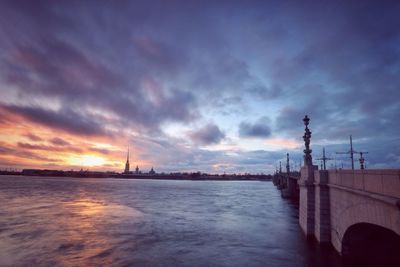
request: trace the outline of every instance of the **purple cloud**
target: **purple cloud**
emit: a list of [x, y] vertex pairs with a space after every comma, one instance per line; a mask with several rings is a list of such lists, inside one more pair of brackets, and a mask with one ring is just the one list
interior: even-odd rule
[[50, 138], [49, 142], [55, 145], [60, 146], [66, 146], [70, 145], [70, 143], [61, 138], [57, 137], [55, 137], [51, 139]]
[[203, 145], [214, 144], [218, 143], [223, 139], [225, 138], [225, 134], [221, 131], [217, 125], [210, 123], [203, 127], [189, 133], [190, 138], [195, 142]]
[[32, 141], [42, 141], [44, 140], [40, 137], [32, 133], [28, 133], [24, 135], [26, 137]]
[[248, 137], [263, 138], [268, 137], [271, 135], [271, 131], [268, 125], [271, 121], [266, 117], [262, 117], [254, 123], [242, 122], [239, 125], [239, 136], [242, 137]]
[[39, 145], [27, 143], [18, 142], [17, 145], [20, 148], [28, 150], [41, 150], [59, 152], [68, 151], [77, 153], [81, 153], [84, 151], [81, 149], [76, 147], [70, 146], [55, 146]]
[[106, 131], [99, 122], [97, 122], [76, 112], [69, 109], [64, 109], [57, 111], [53, 111], [48, 109], [44, 109], [39, 107], [27, 107], [10, 105], [2, 107], [11, 112], [20, 115], [33, 122], [42, 124], [58, 129], [66, 131], [72, 133], [80, 135], [91, 135], [106, 134]]

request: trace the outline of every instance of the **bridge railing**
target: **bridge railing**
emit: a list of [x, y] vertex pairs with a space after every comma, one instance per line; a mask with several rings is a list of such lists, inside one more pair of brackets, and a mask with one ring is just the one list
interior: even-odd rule
[[400, 169], [396, 169], [394, 170], [329, 170], [329, 184], [345, 187], [352, 189], [365, 191], [393, 197], [400, 198]]

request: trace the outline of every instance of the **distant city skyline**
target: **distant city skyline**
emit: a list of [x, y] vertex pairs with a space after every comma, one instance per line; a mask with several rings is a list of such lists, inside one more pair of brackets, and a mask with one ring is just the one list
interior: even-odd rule
[[[281, 162], [286, 165], [286, 153], [290, 154], [291, 164], [299, 164], [303, 155], [304, 114], [310, 116], [311, 146], [314, 164], [320, 165], [323, 146], [327, 157], [336, 159], [337, 167], [351, 168], [349, 155], [335, 153], [349, 151], [349, 135], [353, 136], [354, 150], [370, 152], [364, 155], [366, 168], [400, 168], [400, 18], [400, 3], [395, 1], [119, 1], [0, 1], [0, 168], [85, 169], [124, 172], [128, 146], [131, 170], [137, 166], [146, 172], [153, 167], [158, 172], [273, 173]], [[355, 154], [355, 169], [359, 168], [359, 155]], [[327, 169], [334, 165], [335, 160], [326, 162]]]

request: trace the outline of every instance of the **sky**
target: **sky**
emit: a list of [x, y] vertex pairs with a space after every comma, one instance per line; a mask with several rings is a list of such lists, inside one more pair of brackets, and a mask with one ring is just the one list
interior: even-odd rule
[[[327, 167], [350, 167], [349, 156], [335, 153], [349, 151], [349, 136], [353, 135], [354, 150], [369, 152], [365, 156], [367, 168], [400, 168], [400, 1], [174, 1], [122, 1], [0, 1], [0, 168], [33, 168], [116, 171], [123, 171], [128, 147], [130, 151], [130, 163], [146, 173], [152, 166], [158, 172], [273, 173], [281, 161], [285, 167], [286, 153], [290, 154], [292, 169], [299, 169], [304, 147], [302, 137], [304, 133], [303, 117], [307, 114], [311, 119], [309, 126], [312, 132], [311, 146], [314, 163], [319, 165], [323, 146], [330, 160]], [[357, 153], [355, 167], [359, 168]]]

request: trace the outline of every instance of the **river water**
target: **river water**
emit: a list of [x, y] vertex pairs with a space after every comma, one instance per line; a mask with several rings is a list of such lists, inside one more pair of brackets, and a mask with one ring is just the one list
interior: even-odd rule
[[314, 241], [305, 240], [298, 223], [298, 208], [296, 204], [281, 198], [279, 192], [271, 182], [245, 181], [179, 181], [155, 180], [89, 179], [0, 176], [0, 266], [341, 266], [341, 258], [329, 247], [321, 247]]

